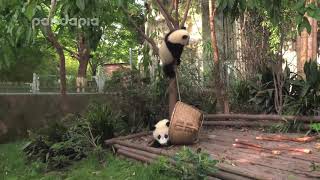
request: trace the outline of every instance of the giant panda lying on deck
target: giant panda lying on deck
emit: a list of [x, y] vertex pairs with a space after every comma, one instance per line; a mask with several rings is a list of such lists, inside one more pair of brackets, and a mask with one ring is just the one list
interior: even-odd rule
[[161, 120], [154, 126], [152, 130], [153, 130], [153, 139], [154, 137], [153, 144], [151, 146], [156, 148], [161, 147], [169, 146], [170, 144], [169, 133], [169, 129], [170, 121], [168, 119], [164, 119], [162, 120]]

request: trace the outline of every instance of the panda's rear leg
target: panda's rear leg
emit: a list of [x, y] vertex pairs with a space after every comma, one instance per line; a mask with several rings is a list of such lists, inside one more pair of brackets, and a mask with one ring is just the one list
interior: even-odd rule
[[180, 65], [181, 61], [179, 58], [177, 61], [177, 65]]
[[175, 76], [175, 64], [173, 63], [169, 63], [171, 64], [166, 64], [163, 66], [163, 70], [166, 76], [170, 78], [174, 78]]

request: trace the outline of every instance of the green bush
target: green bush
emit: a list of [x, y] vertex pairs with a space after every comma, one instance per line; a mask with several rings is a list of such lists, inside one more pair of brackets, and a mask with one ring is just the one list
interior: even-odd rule
[[297, 78], [291, 81], [291, 89], [289, 93], [285, 98], [285, 103], [284, 110], [286, 114], [301, 115], [310, 115], [315, 116], [320, 115], [320, 69], [316, 61], [310, 61], [305, 63], [304, 70], [306, 77], [305, 79]]
[[254, 113], [261, 112], [261, 108], [258, 107], [260, 106], [256, 106], [255, 103], [249, 101], [252, 97], [251, 93], [250, 93], [252, 88], [249, 81], [245, 80], [232, 80], [229, 89], [231, 90], [229, 91], [230, 97], [231, 107], [233, 111], [234, 112], [238, 112], [242, 113], [245, 112]]
[[100, 140], [99, 143], [101, 144], [103, 140], [109, 139], [115, 137], [116, 134], [120, 134], [124, 133], [127, 128], [127, 126], [122, 119], [121, 112], [119, 111], [115, 111], [111, 109], [110, 105], [101, 103], [94, 102], [94, 103], [89, 104], [86, 114], [84, 115], [84, 119], [89, 122], [91, 129], [92, 127], [92, 133], [94, 137], [100, 136]]
[[27, 157], [30, 162], [37, 161], [45, 164], [48, 170], [59, 169], [69, 166], [75, 161], [81, 160], [91, 154], [96, 154], [101, 161], [104, 161], [102, 146], [104, 140], [112, 138], [117, 134], [121, 134], [125, 126], [122, 120], [119, 112], [112, 111], [109, 105], [97, 103], [93, 103], [89, 105], [87, 110], [83, 117], [78, 117], [74, 115], [69, 115], [60, 121], [50, 123], [47, 128], [42, 129], [35, 133], [30, 132], [30, 142], [27, 143], [23, 149]]
[[161, 157], [155, 166], [157, 171], [174, 176], [175, 177], [179, 177], [179, 179], [188, 180], [186, 179], [200, 180], [205, 179], [208, 175], [208, 173], [214, 173], [217, 169], [216, 170], [216, 165], [219, 161], [212, 159], [212, 158], [209, 154], [201, 152], [195, 152], [189, 148], [184, 147], [173, 157], [174, 163], [174, 165], [168, 161], [168, 159]]
[[[81, 122], [77, 122], [74, 126], [70, 128], [64, 127], [60, 121], [59, 126], [57, 122], [37, 134], [31, 134], [30, 138], [30, 142], [27, 143], [23, 149], [27, 157], [30, 162], [37, 161], [45, 163], [48, 170], [56, 169], [60, 169], [70, 165], [73, 161], [77, 161], [87, 156], [88, 153], [92, 147], [88, 140], [85, 137], [85, 132]], [[60, 130], [56, 127], [62, 127], [65, 131]], [[57, 129], [57, 133], [50, 133], [55, 130], [53, 129]]]
[[163, 118], [168, 117], [168, 109], [166, 96], [167, 82], [163, 77], [159, 77], [154, 81], [150, 82], [150, 78], [143, 78], [138, 71], [133, 70], [129, 72], [115, 72], [111, 78], [107, 82], [108, 85], [105, 90], [111, 92], [116, 92], [120, 95], [119, 98], [119, 107], [118, 107], [121, 111], [123, 116], [122, 119], [126, 122], [127, 126], [126, 130], [131, 133], [137, 132], [142, 130], [149, 126], [153, 125], [156, 121]]

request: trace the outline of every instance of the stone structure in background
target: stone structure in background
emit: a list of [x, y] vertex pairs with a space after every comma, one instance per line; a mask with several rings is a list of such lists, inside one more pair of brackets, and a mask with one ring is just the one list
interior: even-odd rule
[[32, 93], [38, 93], [40, 90], [40, 85], [39, 76], [35, 73], [33, 73], [33, 80], [32, 84], [29, 85], [31, 85], [31, 89]]
[[106, 78], [107, 78], [103, 67], [99, 66], [97, 70], [97, 74], [98, 75], [94, 76], [94, 78], [96, 82], [98, 87], [98, 91], [99, 93], [103, 93], [104, 88], [106, 80]]
[[113, 73], [114, 72], [118, 71], [122, 71], [129, 70], [130, 68], [130, 64], [126, 63], [113, 63], [109, 64], [104, 64], [103, 66], [105, 74], [109, 77], [111, 77]]
[[77, 93], [83, 92], [84, 93], [85, 92], [85, 88], [87, 83], [87, 81], [85, 77], [77, 77], [76, 79]]

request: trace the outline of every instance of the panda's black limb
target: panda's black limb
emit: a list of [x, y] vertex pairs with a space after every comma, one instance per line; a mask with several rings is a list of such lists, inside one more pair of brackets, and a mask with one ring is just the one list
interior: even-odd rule
[[177, 65], [180, 65], [181, 61], [179, 58], [177, 61]]
[[161, 146], [161, 144], [157, 141], [155, 139], [151, 145], [151, 147], [158, 148], [162, 147]]
[[171, 144], [169, 140], [166, 145], [161, 145], [158, 141], [154, 140], [150, 146], [150, 147], [159, 148], [171, 146]]
[[175, 76], [175, 62], [173, 61], [172, 63], [168, 64], [164, 64], [163, 66], [163, 70], [165, 75], [170, 78], [174, 78]]

